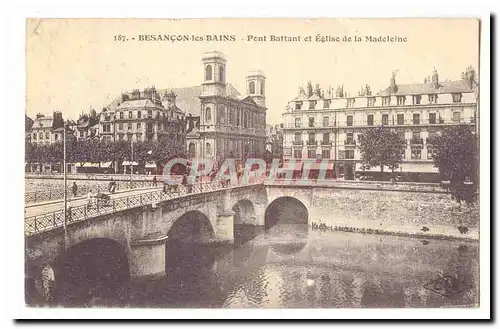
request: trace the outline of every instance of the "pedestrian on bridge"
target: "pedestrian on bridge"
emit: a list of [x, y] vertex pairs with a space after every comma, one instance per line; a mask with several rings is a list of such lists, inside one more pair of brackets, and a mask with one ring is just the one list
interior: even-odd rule
[[157, 185], [157, 179], [156, 175], [154, 176], [152, 182], [153, 180], [153, 186], [156, 187]]
[[76, 182], [73, 182], [72, 189], [73, 196], [76, 197], [77, 195], [78, 188]]

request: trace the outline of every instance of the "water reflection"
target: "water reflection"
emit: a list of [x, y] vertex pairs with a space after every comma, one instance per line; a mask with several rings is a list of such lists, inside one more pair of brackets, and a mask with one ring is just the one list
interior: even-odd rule
[[[417, 239], [349, 233], [311, 230], [306, 225], [277, 225], [267, 230], [245, 227], [238, 227], [234, 246], [211, 246], [193, 243], [171, 242], [167, 245], [166, 268], [166, 277], [130, 283], [126, 301], [114, 304], [135, 307], [188, 307], [269, 308], [286, 307], [290, 308], [415, 307], [472, 306], [478, 302], [478, 244], [435, 240], [425, 246]], [[426, 289], [424, 285], [444, 275], [450, 275], [466, 283], [471, 288], [447, 297]], [[112, 306], [113, 302], [104, 302], [96, 298], [91, 306], [99, 305]]]

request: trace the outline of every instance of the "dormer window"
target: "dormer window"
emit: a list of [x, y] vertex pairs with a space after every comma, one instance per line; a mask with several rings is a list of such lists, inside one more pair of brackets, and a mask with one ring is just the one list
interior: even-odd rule
[[413, 95], [413, 105], [417, 105], [421, 104], [421, 95]]
[[406, 97], [404, 96], [397, 96], [397, 105], [405, 105], [405, 103]]
[[382, 97], [382, 106], [389, 106], [391, 102], [391, 97], [389, 96], [384, 96], [386, 97]]
[[347, 101], [347, 107], [354, 107], [355, 102], [355, 98], [348, 98]]
[[315, 109], [316, 105], [316, 101], [309, 101], [309, 109]]
[[331, 101], [329, 100], [324, 100], [324, 108], [329, 108], [330, 106]]
[[462, 93], [454, 93], [452, 94], [453, 102], [456, 103], [460, 103], [462, 100]]
[[302, 102], [296, 102], [295, 104], [295, 108], [296, 110], [300, 110], [302, 106]]
[[375, 97], [368, 97], [367, 102], [367, 106], [371, 107], [375, 105], [375, 99], [376, 101]]
[[437, 102], [438, 95], [436, 94], [430, 94], [428, 95], [429, 99], [429, 103], [432, 104], [436, 104]]

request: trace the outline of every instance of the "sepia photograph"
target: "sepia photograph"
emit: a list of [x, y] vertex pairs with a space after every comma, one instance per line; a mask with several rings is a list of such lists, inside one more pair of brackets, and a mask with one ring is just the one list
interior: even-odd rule
[[490, 109], [480, 109], [480, 40], [482, 21], [476, 18], [298, 19], [208, 19], [27, 18], [26, 23], [26, 77], [24, 187], [24, 300], [27, 308], [256, 309], [473, 309], [481, 307], [480, 250], [480, 218], [480, 114]]

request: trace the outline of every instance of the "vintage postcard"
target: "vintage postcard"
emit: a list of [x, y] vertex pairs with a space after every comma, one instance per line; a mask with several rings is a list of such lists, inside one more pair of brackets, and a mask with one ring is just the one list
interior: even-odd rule
[[436, 19], [30, 19], [26, 20], [25, 199], [25, 304], [30, 308], [111, 308], [362, 309], [449, 308], [474, 309], [480, 307], [479, 139], [480, 135], [480, 19]]

